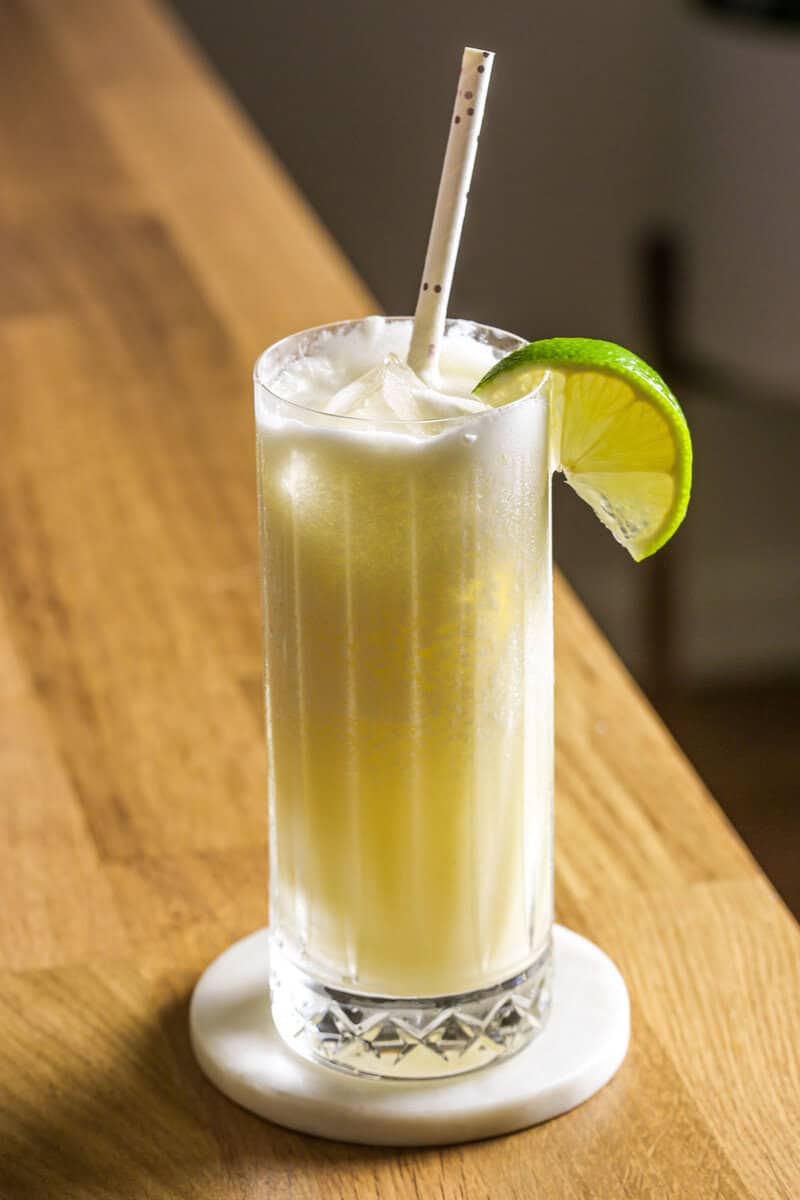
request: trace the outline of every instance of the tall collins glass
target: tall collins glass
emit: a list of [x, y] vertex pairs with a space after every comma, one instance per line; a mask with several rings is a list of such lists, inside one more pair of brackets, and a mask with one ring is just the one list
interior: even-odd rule
[[[270, 822], [271, 990], [273, 1016], [281, 1036], [301, 1054], [350, 1072], [420, 1079], [466, 1072], [520, 1050], [542, 1028], [550, 999], [553, 836], [553, 645], [548, 406], [546, 380], [533, 394], [505, 406], [430, 418], [402, 417], [372, 396], [355, 415], [342, 415], [336, 390], [394, 351], [404, 363], [411, 320], [370, 318], [295, 334], [265, 351], [256, 364], [255, 387], [264, 624], [268, 786]], [[465, 396], [486, 369], [523, 342], [497, 329], [451, 320], [441, 351], [442, 392]]]

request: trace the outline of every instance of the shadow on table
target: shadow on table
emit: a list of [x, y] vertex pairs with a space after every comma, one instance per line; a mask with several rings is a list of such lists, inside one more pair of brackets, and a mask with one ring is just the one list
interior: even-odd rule
[[[402, 1159], [405, 1152], [329, 1141], [292, 1133], [255, 1117], [228, 1101], [205, 1080], [194, 1061], [188, 1037], [188, 991], [165, 1002], [149, 1026], [129, 1022], [121, 1029], [110, 1006], [99, 1029], [97, 1012], [87, 1016], [83, 1052], [70, 1056], [71, 1046], [62, 1044], [48, 1062], [48, 1046], [35, 1029], [28, 1044], [35, 1048], [29, 1059], [30, 1071], [9, 1082], [12, 1101], [0, 1120], [0, 1196], [5, 1200], [74, 1200], [99, 1197], [120, 1200], [266, 1195], [265, 1185], [283, 1186], [286, 1194], [311, 1195], [324, 1185], [330, 1195], [349, 1194], [359, 1166], [369, 1175], [383, 1158]], [[81, 1013], [73, 1011], [69, 1020], [79, 1022]]]
[[[0, 1076], [10, 1103], [0, 1109], [0, 1191], [1, 1200], [259, 1200], [273, 1196], [300, 1199], [375, 1200], [379, 1197], [525, 1197], [558, 1195], [745, 1195], [743, 1184], [660, 1039], [634, 1009], [636, 1035], [623, 1071], [591, 1102], [537, 1130], [467, 1146], [387, 1149], [332, 1142], [292, 1133], [261, 1120], [232, 1104], [207, 1082], [194, 1062], [188, 1038], [188, 997], [194, 978], [183, 971], [148, 978], [125, 964], [4, 975]], [[5, 1043], [14, 1046], [15, 1074], [2, 1070]]]

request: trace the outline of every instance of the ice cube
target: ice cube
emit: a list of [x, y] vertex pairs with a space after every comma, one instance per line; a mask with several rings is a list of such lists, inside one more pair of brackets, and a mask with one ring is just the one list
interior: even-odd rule
[[417, 420], [420, 416], [417, 395], [422, 383], [414, 371], [393, 354], [389, 354], [385, 360], [385, 371], [383, 381], [383, 394], [396, 419], [403, 420]]
[[337, 392], [327, 404], [327, 411], [332, 414], [386, 421], [422, 421], [484, 412], [489, 406], [471, 396], [449, 395], [429, 387], [404, 363], [394, 354], [390, 353], [376, 366]]
[[422, 385], [415, 397], [420, 418], [425, 419], [445, 418], [484, 412], [491, 406], [473, 397], [464, 397], [444, 393]]
[[383, 371], [383, 364], [379, 364], [364, 375], [358, 378], [336, 392], [326, 404], [326, 412], [336, 415], [355, 416], [362, 415], [363, 411], [368, 405], [375, 391], [380, 389], [380, 383]]
[[376, 366], [337, 392], [327, 404], [327, 411], [334, 414], [374, 419], [395, 420], [415, 419], [417, 415], [414, 402], [414, 393], [421, 385], [415, 373], [394, 354], [389, 354]]

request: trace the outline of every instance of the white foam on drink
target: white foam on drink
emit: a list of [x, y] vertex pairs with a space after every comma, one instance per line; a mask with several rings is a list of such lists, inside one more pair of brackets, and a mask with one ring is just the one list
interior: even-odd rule
[[284, 367], [268, 385], [275, 394], [315, 412], [366, 419], [373, 423], [406, 421], [415, 422], [481, 414], [491, 407], [470, 394], [475, 384], [497, 360], [498, 352], [469, 336], [467, 322], [462, 332], [457, 323], [451, 326], [443, 343], [440, 361], [441, 391], [428, 387], [405, 363], [412, 323], [371, 317], [355, 328], [322, 330], [316, 335], [313, 349]]

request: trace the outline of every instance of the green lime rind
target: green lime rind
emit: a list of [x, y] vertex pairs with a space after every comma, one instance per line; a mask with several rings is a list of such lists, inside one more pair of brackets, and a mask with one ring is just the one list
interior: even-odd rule
[[673, 500], [661, 524], [644, 545], [626, 545], [637, 562], [651, 556], [671, 538], [685, 517], [691, 493], [693, 456], [691, 438], [683, 410], [670, 388], [656, 371], [636, 354], [615, 343], [597, 339], [556, 337], [533, 342], [511, 353], [494, 365], [472, 390], [486, 400], [506, 404], [527, 394], [535, 381], [535, 372], [547, 369], [566, 375], [579, 372], [608, 375], [626, 382], [640, 399], [654, 406], [665, 419], [675, 446], [674, 485]]

